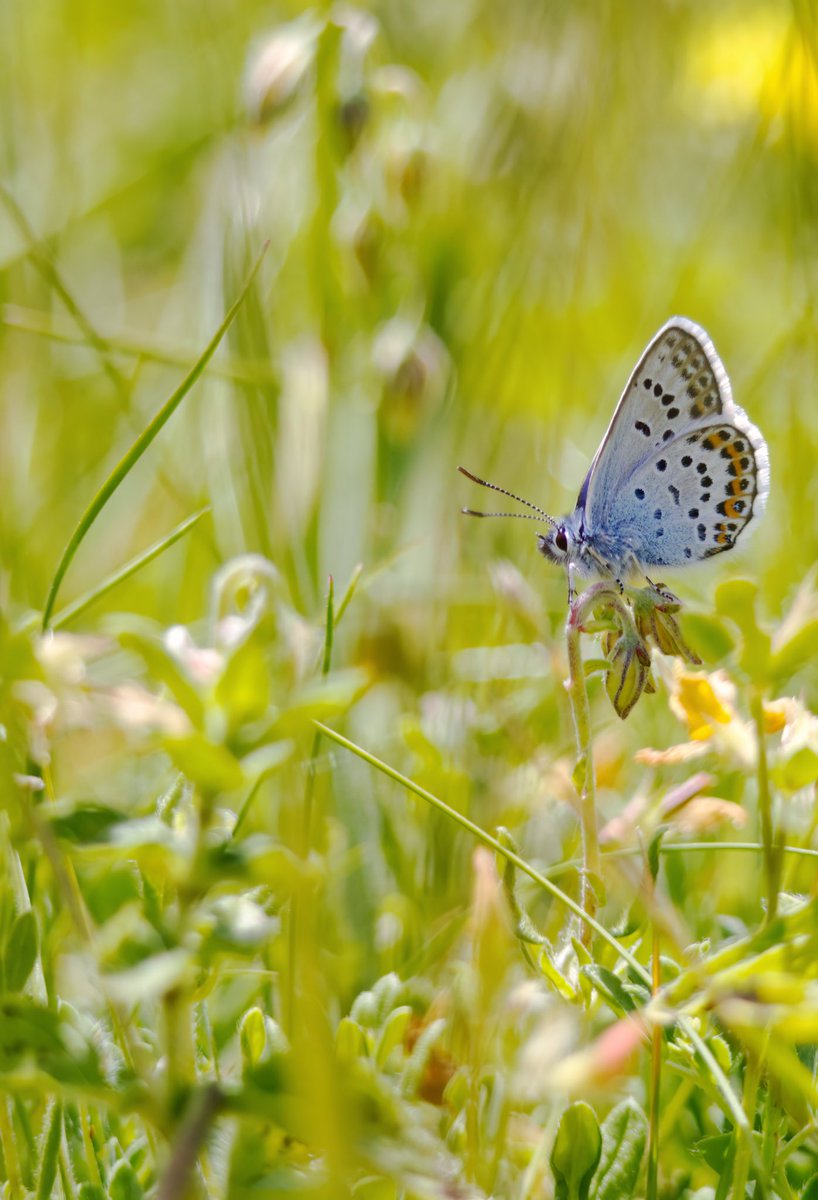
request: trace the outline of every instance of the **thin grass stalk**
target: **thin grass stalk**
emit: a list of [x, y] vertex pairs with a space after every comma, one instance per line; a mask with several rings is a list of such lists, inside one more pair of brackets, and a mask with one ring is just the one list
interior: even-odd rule
[[[298, 972], [298, 956], [304, 905], [303, 885], [299, 882], [294, 890], [290, 905], [288, 946], [287, 1009], [290, 1032], [295, 1009]], [[308, 858], [311, 850], [315, 783], [321, 736], [321, 731], [316, 728], [307, 767], [302, 819], [300, 854], [304, 859]], [[323, 677], [327, 676], [331, 668], [332, 653], [336, 620], [334, 606], [334, 580], [330, 574], [328, 585], [325, 622], [325, 632], [321, 671]]]
[[[51, 315], [13, 304], [0, 305], [0, 324], [12, 329], [61, 344], [75, 346], [87, 346], [88, 335], [54, 323], [55, 319]], [[195, 349], [175, 349], [152, 338], [147, 334], [133, 335], [121, 334], [106, 336], [105, 344], [112, 353], [124, 357], [175, 368], [186, 369], [195, 354]], [[231, 355], [222, 362], [209, 364], [208, 372], [213, 377], [235, 383], [256, 384], [274, 384], [278, 382], [278, 374], [269, 361], [241, 358]]]
[[15, 198], [6, 186], [0, 183], [0, 200], [26, 243], [30, 260], [49, 286], [58, 296], [84, 336], [98, 354], [103, 369], [120, 394], [126, 396], [129, 390], [126, 382], [113, 360], [108, 346], [70, 291], [56, 265], [28, 220]]
[[170, 533], [130, 560], [95, 587], [86, 592], [64, 608], [53, 619], [51, 628], [57, 630], [74, 620], [95, 603], [156, 558], [165, 550], [172, 546], [191, 530], [210, 510], [209, 504], [178, 524]]
[[[326, 736], [440, 811], [530, 878], [588, 925], [629, 965], [639, 979], [648, 987], [652, 987], [652, 977], [630, 951], [575, 900], [496, 838], [436, 796], [336, 731], [320, 722], [314, 721], [314, 725]], [[750, 1127], [741, 1104], [725, 1074], [691, 1020], [680, 1015], [677, 1020], [679, 1026], [694, 1047], [703, 1065], [710, 1075], [734, 1123], [743, 1130], [749, 1132]]]
[[97, 492], [76, 527], [63, 553], [50, 586], [43, 613], [42, 627], [45, 631], [49, 626], [60, 585], [80, 545], [91, 527], [114, 493], [149, 447], [203, 372], [246, 297], [260, 267], [269, 243], [265, 243], [242, 289], [209, 343], [183, 380], [132, 445]]

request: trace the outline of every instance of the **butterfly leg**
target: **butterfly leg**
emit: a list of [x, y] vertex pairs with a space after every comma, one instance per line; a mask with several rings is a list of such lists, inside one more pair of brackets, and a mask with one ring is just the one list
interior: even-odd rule
[[677, 598], [664, 587], [666, 586], [662, 583], [656, 583], [645, 575], [645, 578], [650, 587], [662, 598], [666, 600], [674, 600]]

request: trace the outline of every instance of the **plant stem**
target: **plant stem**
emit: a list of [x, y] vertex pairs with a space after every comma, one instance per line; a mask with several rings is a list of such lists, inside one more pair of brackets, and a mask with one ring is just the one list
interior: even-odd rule
[[184, 1118], [174, 1142], [170, 1160], [156, 1194], [158, 1200], [181, 1200], [181, 1197], [189, 1195], [189, 1185], [200, 1150], [222, 1105], [223, 1097], [220, 1087], [214, 1083], [209, 1083], [201, 1091], [193, 1093]]
[[[648, 1157], [646, 1196], [647, 1200], [656, 1200], [658, 1192], [659, 1138], [662, 1051], [663, 1029], [659, 1023], [655, 1021], [652, 1032], [651, 1061], [651, 1080]], [[655, 998], [661, 990], [661, 974], [659, 928], [654, 916], [652, 938], [652, 994]], [[655, 891], [655, 881], [651, 881], [651, 896]]]
[[752, 1150], [752, 1133], [761, 1069], [761, 1055], [747, 1048], [743, 1095], [743, 1107], [747, 1122], [745, 1130], [736, 1130], [735, 1135], [738, 1142], [734, 1161], [732, 1195], [733, 1200], [745, 1200]]
[[22, 1200], [25, 1195], [20, 1164], [17, 1154], [17, 1145], [10, 1110], [11, 1099], [7, 1097], [0, 1097], [0, 1140], [2, 1144], [6, 1167], [9, 1200]]
[[[595, 885], [592, 877], [600, 875], [600, 863], [595, 796], [595, 776], [590, 711], [582, 659], [580, 636], [582, 629], [582, 618], [589, 602], [589, 593], [585, 593], [570, 604], [566, 628], [566, 637], [569, 671], [567, 687], [574, 725], [577, 753], [574, 781], [579, 794], [582, 841], [581, 906], [590, 917], [595, 917], [597, 907]], [[591, 926], [584, 922], [581, 934], [584, 944], [590, 944], [592, 933]]]
[[779, 886], [781, 855], [779, 848], [775, 844], [775, 837], [772, 815], [772, 802], [770, 793], [766, 747], [766, 736], [761, 692], [754, 688], [751, 698], [751, 712], [755, 727], [757, 747], [757, 762], [756, 766], [761, 840], [763, 845], [766, 899], [767, 899], [765, 925], [776, 917]]
[[[493, 850], [503, 859], [511, 863], [588, 925], [627, 963], [638, 979], [648, 986], [652, 986], [652, 978], [632, 952], [571, 897], [507, 846], [438, 797], [322, 722], [313, 719], [313, 725], [326, 736], [428, 803]], [[679, 1028], [692, 1043], [705, 1068], [710, 1074], [735, 1124], [742, 1129], [747, 1129], [747, 1121], [741, 1105], [726, 1075], [694, 1024], [685, 1014], [677, 1017]]]

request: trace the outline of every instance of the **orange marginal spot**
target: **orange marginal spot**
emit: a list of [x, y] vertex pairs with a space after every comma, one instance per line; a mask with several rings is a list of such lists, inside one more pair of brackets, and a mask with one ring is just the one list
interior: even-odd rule
[[729, 518], [735, 520], [741, 519], [741, 511], [736, 510], [737, 499], [730, 499], [724, 501], [724, 514]]

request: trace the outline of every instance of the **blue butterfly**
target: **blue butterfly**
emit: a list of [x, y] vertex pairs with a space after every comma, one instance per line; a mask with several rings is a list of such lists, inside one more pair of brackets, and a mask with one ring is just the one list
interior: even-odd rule
[[[725, 369], [707, 333], [691, 320], [675, 316], [658, 331], [637, 363], [580, 490], [575, 510], [558, 521], [525, 499], [460, 469], [467, 477], [527, 505], [551, 526], [547, 533], [538, 535], [539, 550], [546, 558], [584, 576], [613, 577], [619, 584], [654, 567], [680, 567], [729, 550], [754, 518], [763, 512], [769, 493], [769, 454], [764, 438], [734, 401]], [[519, 516], [524, 514], [484, 513], [462, 509], [474, 516]]]

